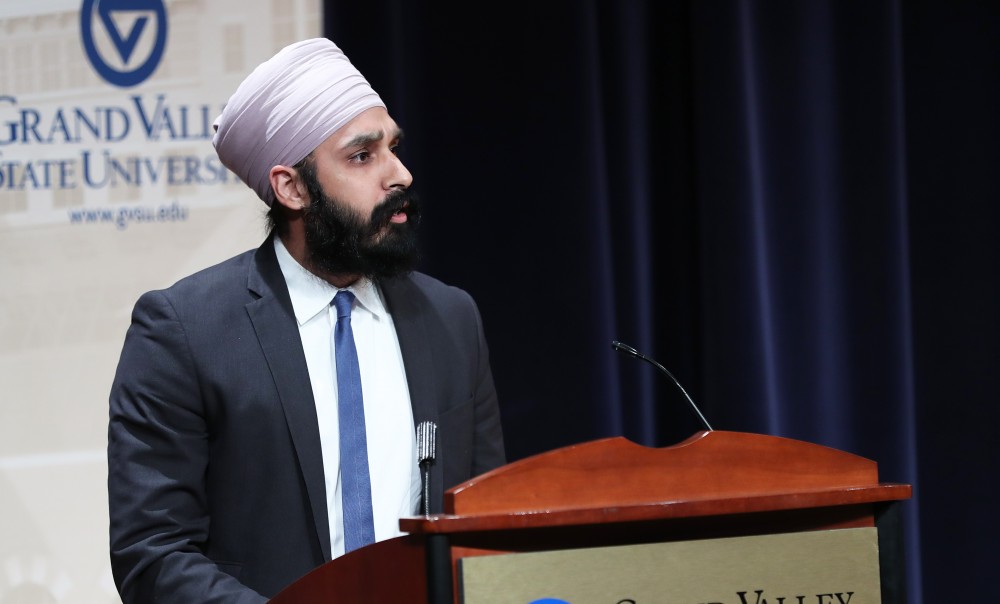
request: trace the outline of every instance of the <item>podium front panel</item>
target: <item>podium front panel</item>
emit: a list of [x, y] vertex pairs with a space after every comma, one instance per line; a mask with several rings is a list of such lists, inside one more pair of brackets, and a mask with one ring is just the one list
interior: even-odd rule
[[880, 603], [878, 536], [875, 528], [846, 529], [606, 547], [585, 548], [462, 558], [458, 565], [458, 601], [464, 604], [523, 604], [539, 602], [550, 604], [610, 604], [652, 602], [720, 604], [761, 604], [765, 602], [848, 604]]

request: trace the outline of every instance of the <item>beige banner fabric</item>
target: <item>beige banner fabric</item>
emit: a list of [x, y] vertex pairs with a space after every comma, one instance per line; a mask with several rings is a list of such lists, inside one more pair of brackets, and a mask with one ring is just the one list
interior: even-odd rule
[[461, 601], [465, 604], [874, 604], [881, 602], [876, 528], [860, 528], [651, 544], [474, 557], [461, 559]]
[[0, 5], [0, 602], [98, 604], [120, 603], [109, 572], [105, 451], [109, 391], [133, 303], [143, 291], [165, 287], [192, 272], [259, 245], [264, 235], [264, 204], [219, 163], [211, 143], [211, 123], [240, 81], [253, 67], [292, 41], [322, 35], [321, 0], [4, 0]]

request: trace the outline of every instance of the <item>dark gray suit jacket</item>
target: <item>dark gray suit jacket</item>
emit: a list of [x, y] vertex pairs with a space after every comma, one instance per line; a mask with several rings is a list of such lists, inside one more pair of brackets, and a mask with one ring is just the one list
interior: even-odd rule
[[[124, 602], [261, 602], [331, 557], [324, 475], [315, 407], [304, 355], [287, 289], [269, 239], [261, 247], [184, 279], [168, 289], [144, 294], [136, 304], [111, 392], [108, 453], [111, 556], [113, 573]], [[430, 420], [438, 423], [438, 455], [431, 473], [431, 511], [439, 511], [443, 490], [505, 463], [497, 401], [478, 309], [469, 294], [421, 274], [415, 273], [380, 283], [401, 345], [415, 422]]]

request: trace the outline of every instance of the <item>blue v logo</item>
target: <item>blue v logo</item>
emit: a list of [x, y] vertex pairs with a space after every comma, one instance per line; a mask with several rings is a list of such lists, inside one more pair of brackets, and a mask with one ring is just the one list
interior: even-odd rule
[[167, 14], [162, 0], [83, 0], [80, 14], [81, 38], [89, 61], [100, 76], [109, 83], [121, 87], [134, 86], [144, 81], [151, 75], [162, 59], [167, 37]]

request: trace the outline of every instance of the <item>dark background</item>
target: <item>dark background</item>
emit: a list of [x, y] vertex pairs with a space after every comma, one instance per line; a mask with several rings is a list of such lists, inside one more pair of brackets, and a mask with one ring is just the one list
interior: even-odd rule
[[483, 314], [511, 459], [600, 437], [620, 435], [649, 446], [673, 445], [701, 428], [675, 386], [650, 366], [612, 351], [611, 339], [628, 342], [670, 368], [716, 429], [774, 434], [824, 444], [877, 460], [882, 481], [912, 483], [915, 497], [904, 505], [910, 603], [984, 601], [993, 594], [997, 460], [998, 326], [998, 111], [1000, 107], [1000, 3], [944, 1], [548, 1], [457, 4], [418, 0], [325, 1], [325, 31], [366, 75], [408, 135], [403, 153], [425, 205], [423, 270], [473, 293]]

